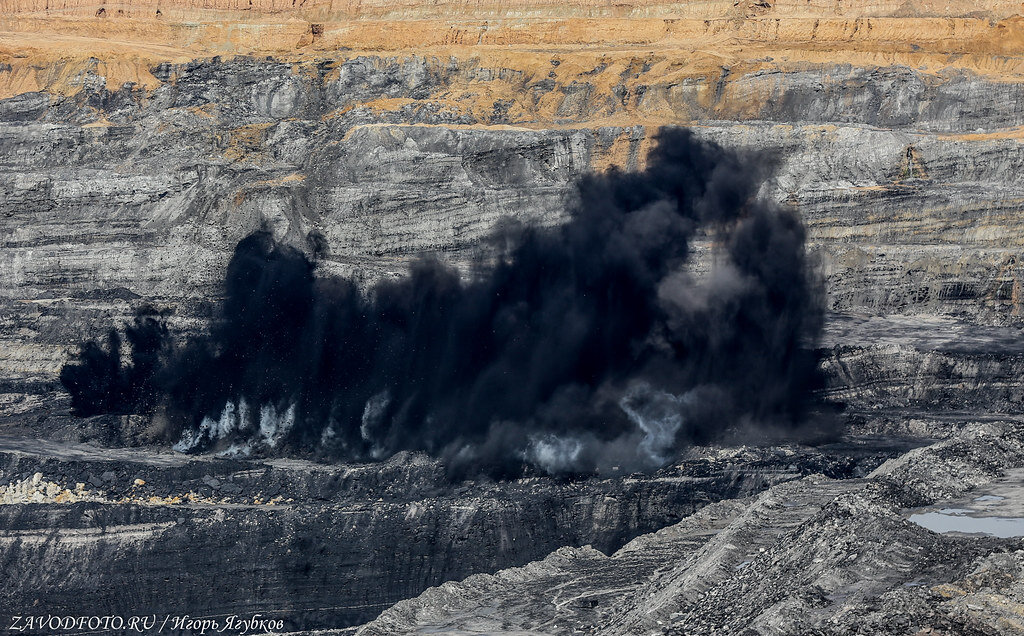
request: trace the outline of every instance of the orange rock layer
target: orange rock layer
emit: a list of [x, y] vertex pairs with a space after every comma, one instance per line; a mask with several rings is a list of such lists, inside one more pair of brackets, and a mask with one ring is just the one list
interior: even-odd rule
[[[150, 71], [156, 64], [222, 55], [270, 55], [302, 65], [309, 60], [342, 59], [366, 53], [472, 61], [476, 65], [549, 75], [558, 83], [572, 83], [575, 73], [588, 73], [586, 81], [593, 84], [592, 70], [598, 65], [627, 67], [636, 62], [663, 65], [664, 78], [718, 77], [725, 68], [731, 76], [755, 71], [817, 67], [903, 65], [939, 76], [949, 70], [974, 72], [996, 80], [1019, 81], [1024, 75], [1024, 4], [994, 0], [936, 2], [913, 0], [737, 0], [667, 3], [654, 0], [596, 1], [527, 0], [523, 2], [454, 0], [185, 0], [0, 0], [0, 98], [30, 91], [74, 93], [86, 66], [104, 76], [110, 89], [129, 83], [148, 88], [159, 84]], [[552, 70], [551, 57], [556, 55], [562, 65]], [[647, 113], [657, 121], [665, 114]]]
[[5, 15], [43, 15], [51, 17], [92, 17], [98, 14], [110, 17], [146, 18], [162, 17], [170, 20], [239, 19], [245, 16], [279, 16], [319, 20], [383, 19], [391, 20], [426, 19], [623, 18], [641, 18], [645, 17], [707, 19], [769, 15], [777, 17], [979, 17], [999, 19], [1020, 13], [1021, 3], [1001, 0], [712, 0], [673, 2], [654, 0], [574, 0], [517, 0], [513, 1], [473, 0], [279, 0], [0, 0], [0, 11]]

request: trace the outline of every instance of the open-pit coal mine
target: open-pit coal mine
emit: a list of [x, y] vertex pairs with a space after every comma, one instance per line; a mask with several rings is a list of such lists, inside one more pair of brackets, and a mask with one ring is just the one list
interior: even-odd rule
[[26, 634], [615, 635], [1024, 635], [1024, 7], [1007, 1], [709, 2], [274, 0], [0, 0], [0, 574], [0, 631]]

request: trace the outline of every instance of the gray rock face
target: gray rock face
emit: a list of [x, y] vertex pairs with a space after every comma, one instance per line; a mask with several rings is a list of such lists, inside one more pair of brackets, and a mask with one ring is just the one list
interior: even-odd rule
[[[445, 252], [458, 263], [504, 215], [546, 224], [559, 222], [576, 176], [610, 162], [638, 165], [653, 132], [642, 128], [589, 127], [584, 122], [610, 108], [598, 91], [567, 113], [565, 128], [479, 127], [496, 122], [440, 109], [436, 96], [454, 82], [510, 81], [504, 71], [438, 59], [360, 57], [293, 70], [292, 65], [261, 59], [212, 60], [153, 69], [164, 84], [150, 93], [129, 86], [111, 93], [96, 71], [81, 76], [82, 91], [70, 98], [31, 92], [0, 102], [0, 379], [8, 388], [4, 409], [25, 410], [38, 403], [32, 393], [47, 392], [71, 345], [122, 318], [145, 299], [176, 308], [180, 329], [205, 315], [235, 241], [263, 224], [300, 247], [312, 231], [324, 236], [331, 254], [324, 268], [370, 279], [402, 270], [407, 259], [423, 251]], [[1014, 323], [1020, 310], [1018, 252], [1023, 234], [1016, 210], [1023, 195], [1017, 179], [1024, 157], [1016, 138], [985, 134], [1023, 123], [1016, 83], [997, 83], [964, 73], [937, 78], [901, 67], [751, 74], [727, 83], [696, 131], [725, 145], [758, 152], [771, 174], [763, 195], [800, 210], [822, 264], [832, 309], [845, 312], [960, 315], [986, 323]], [[683, 85], [667, 94], [655, 79], [640, 99], [660, 99], [672, 108], [693, 109]], [[365, 104], [382, 97], [409, 100], [398, 110], [373, 110]], [[768, 92], [772, 99], [745, 100], [743, 95]]]
[[803, 474], [826, 472], [838, 478], [868, 472], [899, 449], [853, 448], [767, 450], [743, 449], [711, 459], [693, 459], [654, 476], [568, 482], [536, 477], [508, 483], [448, 483], [439, 464], [420, 455], [401, 454], [382, 464], [359, 466], [324, 466], [296, 460], [236, 461], [132, 449], [104, 449], [87, 445], [0, 438], [0, 484], [34, 478], [72, 490], [86, 483], [90, 502], [68, 503], [58, 494], [43, 502], [0, 505], [0, 537], [6, 577], [23, 583], [2, 588], [3, 606], [27, 613], [40, 606], [50, 613], [78, 615], [85, 606], [98, 613], [210, 616], [259, 613], [284, 619], [291, 630], [342, 626], [363, 623], [397, 601], [417, 595], [429, 586], [538, 559], [562, 545], [591, 545], [610, 553], [637, 535], [669, 525], [711, 501], [746, 496]]
[[563, 549], [524, 567], [474, 577], [428, 590], [418, 598], [398, 603], [355, 633], [363, 635], [448, 633], [611, 634], [765, 634], [864, 633], [883, 634], [958, 633], [1017, 633], [1019, 613], [1005, 607], [1019, 597], [1024, 584], [1020, 562], [1024, 540], [938, 535], [908, 521], [903, 509], [954, 497], [994, 480], [1003, 469], [1020, 467], [1024, 461], [1024, 442], [1016, 425], [977, 425], [955, 438], [887, 462], [864, 480], [831, 480], [815, 476], [774, 486], [755, 498], [716, 503], [668, 528], [638, 538], [609, 556], [591, 548]]
[[[304, 250], [321, 236], [329, 250], [320, 267], [368, 281], [402, 272], [408, 260], [428, 251], [465, 265], [500, 217], [558, 224], [578, 175], [610, 165], [640, 167], [655, 130], [590, 123], [637, 109], [662, 108], [716, 143], [749, 151], [769, 174], [761, 194], [802, 214], [827, 287], [831, 317], [824, 342], [829, 396], [848, 405], [850, 433], [888, 437], [857, 437], [856, 448], [748, 450], [694, 449], [692, 458], [651, 478], [451, 486], [432, 462], [407, 456], [373, 467], [325, 467], [283, 460], [247, 463], [25, 440], [0, 444], [0, 482], [20, 483], [37, 473], [70, 492], [80, 482], [105, 500], [0, 506], [5, 577], [27, 583], [4, 588], [4, 607], [70, 611], [82, 601], [108, 612], [279, 613], [296, 629], [354, 625], [430, 587], [485, 572], [394, 606], [361, 632], [649, 633], [674, 629], [683, 633], [910, 633], [919, 628], [990, 633], [999, 626], [969, 606], [1021, 597], [1018, 543], [938, 536], [905, 521], [902, 509], [954, 496], [1024, 462], [1013, 425], [986, 428], [978, 420], [1016, 421], [1024, 391], [1024, 349], [1020, 339], [1023, 147], [1011, 128], [1024, 125], [1020, 85], [962, 73], [928, 75], [902, 67], [821, 67], [665, 83], [640, 62], [629, 72], [644, 88], [581, 82], [558, 89], [545, 78], [452, 58], [358, 56], [300, 66], [254, 57], [156, 66], [159, 88], [109, 90], [97, 67], [76, 79], [81, 90], [70, 97], [28, 92], [0, 103], [0, 428], [122, 446], [151, 442], [144, 421], [69, 420], [56, 376], [69, 351], [149, 302], [174, 309], [174, 330], [192, 333], [210, 316], [224, 267], [237, 240], [261, 226]], [[456, 84], [484, 91], [497, 82], [539, 102], [559, 90], [556, 122], [542, 127], [499, 98], [486, 114], [447, 99]], [[866, 474], [923, 437], [948, 440]], [[980, 602], [979, 572], [1007, 573]]]

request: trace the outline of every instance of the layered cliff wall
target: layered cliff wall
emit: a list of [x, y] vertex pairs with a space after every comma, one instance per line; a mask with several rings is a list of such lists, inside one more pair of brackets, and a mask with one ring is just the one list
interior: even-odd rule
[[[370, 279], [402, 272], [408, 260], [428, 251], [465, 263], [499, 218], [511, 215], [539, 223], [559, 223], [576, 177], [591, 170], [641, 167], [658, 127], [683, 124], [708, 139], [748, 152], [770, 174], [761, 194], [801, 213], [828, 287], [828, 308], [841, 314], [897, 315], [903, 344], [877, 348], [878, 334], [855, 330], [827, 344], [835, 349], [828, 368], [834, 396], [885, 396], [886, 405], [928, 396], [935, 404], [962, 399], [948, 393], [993, 380], [992, 410], [1011, 411], [1019, 393], [1017, 340], [1021, 309], [1021, 218], [1024, 121], [1020, 9], [1016, 3], [641, 3], [404, 3], [231, 4], [7, 2], [0, 18], [0, 414], [58, 413], [65, 409], [55, 375], [77, 343], [124, 319], [144, 301], [174, 310], [175, 329], [189, 331], [209, 316], [224, 266], [237, 239], [264, 225], [296, 246], [317, 234], [328, 247], [322, 268]], [[980, 325], [998, 325], [1010, 330], [968, 351], [936, 351], [921, 334], [941, 330], [947, 343]]]
[[951, 316], [982, 323], [1016, 324], [1020, 311], [1021, 171], [1024, 122], [1020, 6], [1015, 3], [617, 3], [303, 3], [65, 2], [34, 0], [0, 5], [0, 340], [0, 370], [8, 413], [32, 410], [50, 398], [56, 373], [72, 346], [147, 300], [175, 309], [181, 329], [205, 315], [234, 241], [264, 223], [299, 245], [311, 231], [326, 237], [330, 255], [324, 267], [370, 278], [401, 271], [407, 259], [425, 251], [442, 251], [459, 261], [505, 215], [558, 223], [574, 178], [589, 170], [641, 166], [658, 126], [685, 125], [727, 146], [750, 150], [772, 171], [762, 195], [801, 211], [828, 282], [830, 309], [842, 312]]
[[369, 620], [393, 603], [416, 595], [431, 585], [534, 560], [565, 544], [588, 545], [611, 552], [634, 537], [676, 522], [711, 501], [755, 494], [775, 484], [820, 471], [840, 478], [874, 469], [893, 449], [762, 452], [744, 450], [687, 462], [648, 479], [630, 477], [572, 482], [537, 477], [502, 483], [465, 483], [452, 487], [438, 463], [423, 456], [403, 454], [377, 465], [328, 466], [293, 460], [263, 462], [184, 457], [179, 454], [0, 438], [0, 484], [0, 510], [0, 543], [5, 577], [19, 584], [6, 586], [0, 594], [5, 612], [75, 615], [87, 608], [98, 613], [212, 616], [259, 614], [283, 619], [289, 630], [347, 626]]
[[[592, 2], [420, 2], [305, 0], [100, 1], [0, 0], [0, 431], [133, 443], [102, 422], [71, 419], [56, 374], [77, 343], [121, 322], [144, 302], [172, 310], [176, 333], [199, 329], [212, 312], [223, 271], [236, 241], [261, 225], [304, 250], [311, 235], [327, 246], [321, 268], [370, 280], [399, 273], [412, 258], [430, 252], [466, 264], [499, 218], [510, 215], [545, 225], [561, 221], [574, 179], [590, 170], [641, 167], [661, 125], [688, 125], [700, 136], [746, 152], [770, 174], [760, 195], [800, 212], [828, 287], [830, 319], [825, 341], [829, 397], [848, 403], [859, 432], [944, 436], [971, 418], [1017, 417], [1024, 394], [1024, 348], [1021, 344], [1024, 133], [1024, 6], [1011, 2]], [[272, 609], [297, 618], [292, 626], [340, 626], [370, 618], [389, 603], [450, 579], [525, 563], [563, 544], [591, 543], [610, 552], [630, 537], [676, 521], [713, 499], [744, 495], [812, 471], [846, 478], [874, 467], [844, 450], [833, 475], [826, 462], [781, 452], [750, 470], [673, 466], [654, 479], [562, 484], [545, 480], [500, 488], [442, 484], [434, 466], [397, 467], [381, 465], [348, 482], [349, 468], [159, 458], [157, 464], [113, 451], [24, 448], [13, 441], [0, 455], [0, 482], [23, 484], [37, 471], [67, 490], [82, 482], [107, 500], [14, 505], [0, 511], [8, 575], [39, 584], [6, 590], [8, 607], [68, 609], [80, 595], [104, 610], [231, 611]], [[199, 542], [223, 549], [179, 564], [168, 559]], [[310, 546], [298, 536], [330, 531], [348, 543]], [[265, 501], [282, 491], [296, 501], [275, 511]], [[410, 547], [393, 561], [379, 539]], [[219, 563], [227, 564], [211, 588], [202, 577]], [[252, 549], [268, 565], [254, 568], [240, 554]], [[224, 481], [244, 500], [224, 502]]]
[[[729, 70], [733, 78], [761, 68], [851, 64], [857, 66], [904, 65], [937, 73], [948, 67], [975, 71], [1006, 80], [1020, 75], [1020, 63], [1015, 56], [1023, 41], [1019, 4], [1012, 2], [786, 2], [720, 1], [670, 3], [660, 2], [457, 2], [417, 3], [266, 0], [213, 0], [201, 2], [150, 0], [133, 2], [30, 0], [6, 0], [0, 4], [0, 60], [11, 66], [10, 76], [0, 86], [0, 95], [12, 95], [25, 90], [76, 90], [72, 72], [95, 57], [103, 63], [109, 89], [128, 81], [154, 89], [160, 81], [150, 72], [153, 65], [216, 55], [270, 55], [291, 61], [321, 58], [342, 59], [354, 53], [402, 52], [443, 58], [503, 60], [511, 69], [548, 75], [540, 57], [554, 51], [585, 66], [604, 55], [634, 57], [657, 51], [675, 63], [653, 75], [662, 81]], [[572, 82], [574, 65], [556, 71], [555, 84]]]

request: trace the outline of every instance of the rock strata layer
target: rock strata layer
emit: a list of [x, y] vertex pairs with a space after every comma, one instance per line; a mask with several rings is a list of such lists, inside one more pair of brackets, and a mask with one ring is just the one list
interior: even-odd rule
[[[4, 556], [4, 608], [70, 611], [83, 599], [108, 612], [276, 612], [294, 629], [353, 626], [403, 599], [360, 632], [679, 633], [1005, 633], [1021, 627], [1020, 542], [936, 535], [906, 521], [903, 508], [941, 502], [1019, 465], [1024, 339], [1020, 334], [1024, 185], [1024, 23], [1019, 2], [738, 2], [383, 2], [246, 0], [0, 0], [0, 432], [1, 543]], [[172, 310], [175, 333], [195, 333], [210, 318], [234, 243], [259, 226], [299, 247], [314, 233], [329, 247], [320, 268], [368, 281], [401, 273], [410, 259], [431, 252], [465, 266], [499, 218], [511, 216], [542, 225], [562, 222], [575, 179], [590, 170], [641, 168], [659, 127], [685, 125], [704, 138], [747, 152], [768, 177], [760, 195], [801, 214], [826, 287], [829, 318], [823, 342], [828, 398], [845, 406], [843, 448], [693, 449], [687, 460], [652, 477], [572, 482], [542, 479], [506, 485], [444, 483], [434, 462], [406, 455], [376, 466], [326, 467], [294, 461], [190, 460], [163, 450], [107, 448], [153, 442], [141, 417], [72, 419], [56, 374], [77, 344], [125, 321], [144, 302]], [[713, 237], [706, 237], [694, 268], [708, 268]], [[908, 446], [945, 440], [903, 456]]]
[[939, 535], [909, 521], [903, 509], [953, 498], [971, 489], [981, 489], [1005, 470], [1024, 466], [1024, 441], [1017, 425], [975, 425], [957, 437], [886, 462], [865, 479], [831, 480], [816, 475], [774, 486], [757, 497], [714, 504], [668, 528], [637, 538], [610, 556], [592, 548], [565, 548], [526, 566], [432, 588], [416, 599], [401, 602], [354, 633], [361, 636], [440, 633], [591, 634], [932, 634], [1018, 634], [1024, 627], [1020, 601], [1024, 592], [1024, 540]]
[[[755, 153], [771, 174], [762, 195], [801, 212], [827, 281], [830, 309], [847, 313], [949, 316], [985, 324], [1016, 324], [1021, 310], [1020, 225], [1023, 99], [1019, 58], [1006, 52], [1019, 37], [1018, 6], [1007, 3], [869, 3], [841, 10], [828, 3], [696, 4], [490, 4], [305, 3], [295, 10], [269, 2], [239, 9], [234, 3], [9, 3], [0, 14], [0, 346], [0, 412], [25, 412], [51, 398], [57, 371], [76, 342], [126, 318], [144, 300], [175, 309], [179, 329], [205, 317], [233, 243], [264, 223], [297, 245], [312, 231], [325, 237], [331, 253], [323, 267], [370, 279], [401, 271], [409, 258], [429, 250], [464, 260], [499, 218], [510, 215], [541, 223], [559, 223], [574, 179], [588, 170], [641, 167], [659, 125], [689, 125], [706, 138]], [[310, 29], [310, 42], [300, 46], [275, 35], [275, 29]], [[428, 33], [441, 22], [450, 34], [437, 41]], [[258, 34], [252, 47], [235, 41], [245, 33]], [[229, 39], [224, 44], [205, 36], [209, 28]]]
[[418, 455], [401, 454], [380, 465], [330, 466], [295, 460], [241, 461], [203, 457], [191, 459], [166, 451], [103, 449], [92, 445], [0, 437], [0, 482], [11, 484], [0, 488], [0, 543], [5, 577], [20, 583], [2, 588], [2, 606], [22, 613], [81, 614], [84, 607], [99, 615], [186, 614], [197, 617], [261, 614], [281, 618], [290, 629], [341, 627], [367, 621], [394, 603], [443, 582], [532, 561], [563, 545], [591, 545], [610, 553], [636, 536], [671, 524], [712, 501], [748, 496], [778, 483], [821, 471], [839, 477], [863, 474], [900, 451], [899, 447], [880, 449], [871, 443], [820, 449], [799, 448], [719, 450], [668, 468], [656, 475], [574, 481], [532, 478], [505, 483], [448, 483], [438, 463]]

